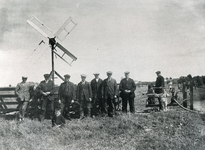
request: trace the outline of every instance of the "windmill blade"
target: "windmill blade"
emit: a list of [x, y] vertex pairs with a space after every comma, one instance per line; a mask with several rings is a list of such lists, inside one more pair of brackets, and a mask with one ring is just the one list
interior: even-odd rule
[[77, 59], [77, 57], [76, 57], [65, 48], [60, 44], [59, 44], [57, 41], [55, 46], [57, 46], [54, 48], [58, 47], [60, 49], [66, 54], [74, 60], [72, 61], [76, 61]]
[[72, 61], [71, 63], [68, 62], [61, 56], [56, 52], [54, 50], [55, 55], [59, 57], [65, 62], [69, 65], [71, 66]]
[[28, 25], [29, 24], [41, 34], [46, 38], [48, 38], [51, 34], [52, 36], [52, 31], [43, 23], [37, 18], [34, 16], [29, 20], [27, 20]]
[[[71, 17], [69, 17], [64, 23], [57, 31], [54, 35], [56, 37], [61, 41], [63, 41], [68, 34], [70, 34], [70, 33], [77, 25], [78, 24], [73, 22]], [[73, 24], [73, 25], [71, 29], [69, 29], [69, 32], [66, 28], [70, 22], [71, 23]], [[65, 34], [66, 35], [61, 35], [64, 37], [60, 38], [60, 36], [64, 30]]]

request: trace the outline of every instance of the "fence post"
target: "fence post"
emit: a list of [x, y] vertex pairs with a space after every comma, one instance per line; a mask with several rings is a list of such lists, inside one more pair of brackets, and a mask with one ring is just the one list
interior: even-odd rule
[[193, 81], [191, 81], [190, 84], [190, 109], [193, 110]]
[[183, 89], [182, 87], [183, 97], [183, 105], [186, 109], [187, 107], [187, 97], [186, 86], [184, 82], [183, 84]]

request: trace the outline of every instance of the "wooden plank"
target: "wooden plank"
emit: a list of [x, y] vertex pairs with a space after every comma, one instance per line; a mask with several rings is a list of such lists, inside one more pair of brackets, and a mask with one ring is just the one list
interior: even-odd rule
[[19, 109], [15, 108], [10, 108], [8, 109], [0, 109], [0, 112], [5, 112], [3, 113], [8, 112], [19, 111]]
[[[42, 22], [36, 17], [33, 15], [33, 18], [35, 18], [35, 20], [36, 20], [43, 26], [50, 31], [51, 34], [52, 32], [53, 31], [49, 28]], [[32, 20], [33, 20], [34, 19], [32, 19]]]
[[[70, 16], [58, 30], [54, 35], [56, 37], [58, 37], [63, 30], [65, 30], [66, 26], [71, 22], [72, 18]], [[60, 40], [62, 41], [61, 38]], [[68, 33], [69, 35], [69, 32]]]
[[0, 95], [16, 95], [15, 92], [16, 91], [0, 91]]
[[[49, 36], [42, 30], [36, 25], [31, 21], [29, 20], [27, 20], [28, 25], [29, 24], [40, 33], [45, 37], [48, 38]], [[43, 25], [43, 24], [42, 23], [42, 25]]]
[[[57, 52], [53, 51], [54, 53], [64, 61], [69, 65], [71, 66], [71, 64], [67, 62], [64, 58], [60, 56]], [[65, 54], [65, 53], [64, 52], [64, 54]]]
[[0, 95], [0, 97], [5, 98], [17, 98], [17, 96], [15, 95]]
[[0, 91], [15, 91], [15, 87], [0, 87]]
[[187, 102], [186, 98], [187, 100], [187, 95], [185, 83], [183, 83], [183, 89], [182, 87], [183, 97], [183, 101], [184, 99], [183, 103], [183, 107], [187, 108]]
[[11, 105], [18, 104], [18, 102], [2, 102], [1, 100], [0, 105], [6, 105], [4, 104], [8, 105]]
[[3, 87], [1, 88], [0, 89], [0, 98], [10, 97], [14, 98], [12, 97], [17, 97], [17, 95], [15, 93], [15, 88], [13, 87]]
[[4, 102], [2, 98], [0, 98], [1, 104], [2, 102], [2, 108], [3, 106], [6, 110], [7, 108], [7, 107]]
[[178, 104], [174, 102], [175, 103], [170, 103], [166, 106], [178, 106]]

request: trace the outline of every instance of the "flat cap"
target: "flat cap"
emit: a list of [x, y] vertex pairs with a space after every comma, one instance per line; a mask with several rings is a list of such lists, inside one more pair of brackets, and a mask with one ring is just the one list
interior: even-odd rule
[[160, 74], [161, 72], [162, 71], [157, 71], [156, 74]]
[[127, 71], [123, 73], [128, 74], [131, 72]]
[[107, 74], [112, 74], [112, 71], [107, 71]]
[[99, 73], [93, 73], [93, 75], [99, 75]]
[[65, 74], [64, 77], [66, 78], [70, 78], [70, 75], [69, 74]]
[[85, 74], [81, 74], [81, 78], [82, 77], [86, 78], [87, 76]]
[[27, 79], [29, 77], [23, 76], [22, 77], [22, 78]]
[[49, 74], [44, 74], [44, 77], [49, 77], [51, 75]]

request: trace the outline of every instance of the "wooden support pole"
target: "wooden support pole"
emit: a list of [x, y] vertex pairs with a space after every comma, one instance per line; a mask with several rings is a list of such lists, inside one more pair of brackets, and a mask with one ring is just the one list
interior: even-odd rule
[[193, 81], [191, 81], [190, 84], [190, 109], [193, 110]]
[[52, 66], [52, 79], [54, 84], [55, 84], [54, 81], [54, 71], [55, 73], [54, 66], [54, 50], [55, 49], [51, 48], [51, 52]]
[[183, 89], [182, 87], [183, 97], [183, 101], [184, 99], [183, 103], [183, 107], [187, 108], [187, 98], [186, 85], [185, 84], [187, 83], [183, 83]]

